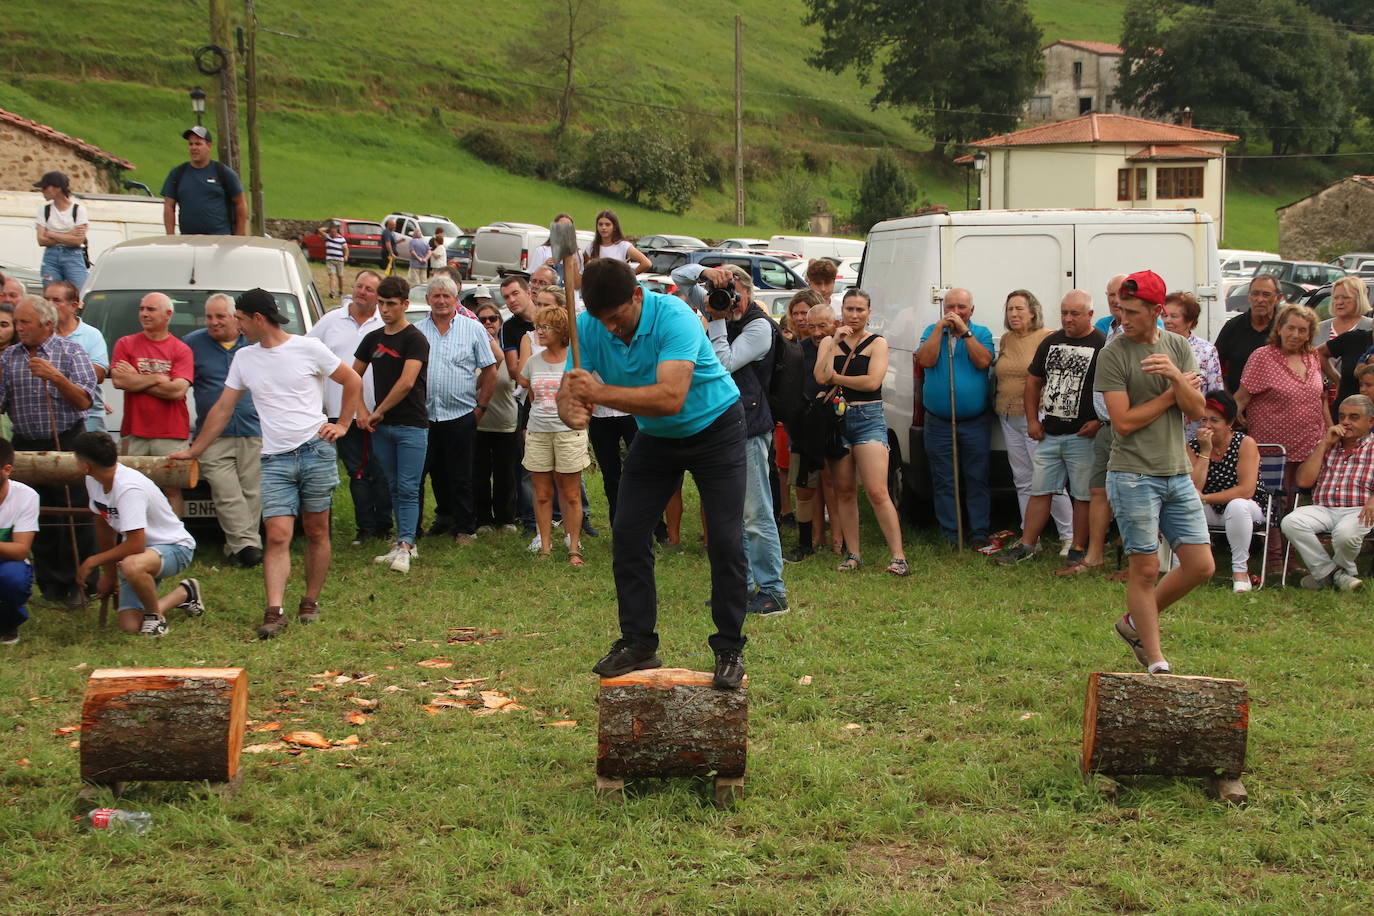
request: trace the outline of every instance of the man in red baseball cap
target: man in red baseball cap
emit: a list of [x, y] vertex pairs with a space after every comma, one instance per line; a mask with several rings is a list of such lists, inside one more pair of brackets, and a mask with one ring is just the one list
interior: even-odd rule
[[[1171, 670], [1160, 649], [1159, 613], [1212, 576], [1214, 565], [1205, 517], [1184, 451], [1184, 422], [1202, 417], [1205, 403], [1198, 379], [1198, 367], [1188, 340], [1156, 326], [1167, 291], [1163, 279], [1149, 270], [1130, 274], [1119, 289], [1122, 331], [1100, 353], [1094, 387], [1103, 394], [1116, 437], [1107, 472], [1107, 490], [1129, 562], [1127, 613], [1115, 623], [1115, 631], [1131, 648], [1135, 656], [1150, 674], [1168, 674]], [[1158, 584], [1158, 541], [1161, 533], [1178, 561]]]

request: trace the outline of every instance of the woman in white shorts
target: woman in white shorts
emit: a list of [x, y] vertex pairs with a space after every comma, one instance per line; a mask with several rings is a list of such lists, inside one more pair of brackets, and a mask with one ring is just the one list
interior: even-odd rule
[[582, 471], [589, 465], [587, 430], [571, 430], [559, 419], [556, 400], [562, 378], [567, 368], [567, 353], [570, 335], [570, 321], [562, 290], [551, 288], [540, 292], [536, 300], [535, 345], [531, 346], [527, 338], [523, 341], [518, 383], [530, 391], [531, 405], [523, 464], [530, 474], [534, 490], [534, 510], [540, 545], [538, 558], [546, 560], [550, 556], [554, 487], [558, 487], [558, 498], [568, 539], [569, 563], [576, 568], [584, 564], [580, 543], [583, 508], [580, 495]]

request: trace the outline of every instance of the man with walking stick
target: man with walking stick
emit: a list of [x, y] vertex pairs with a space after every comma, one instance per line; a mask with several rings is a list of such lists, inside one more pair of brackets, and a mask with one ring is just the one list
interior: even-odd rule
[[[92, 404], [97, 382], [92, 362], [80, 344], [56, 334], [58, 316], [54, 305], [36, 296], [25, 296], [14, 311], [15, 327], [19, 345], [6, 348], [0, 356], [0, 411], [7, 412], [14, 423], [14, 449], [21, 451], [70, 450], [75, 439], [84, 429], [86, 412]], [[34, 575], [46, 599], [76, 607], [83, 599], [74, 579], [81, 559], [92, 552], [93, 534], [89, 524], [76, 525], [73, 514], [43, 515], [33, 546]], [[41, 504], [48, 509], [84, 507], [83, 496], [72, 488], [58, 485], [38, 488]]]
[[925, 329], [916, 357], [924, 372], [922, 398], [925, 411], [924, 442], [931, 471], [936, 515], [943, 538], [953, 546], [963, 549], [963, 511], [967, 509], [970, 546], [980, 550], [988, 545], [991, 499], [987, 476], [990, 445], [990, 406], [988, 374], [993, 358], [993, 339], [988, 328], [972, 323], [973, 299], [968, 290], [956, 287], [945, 295], [942, 318]]

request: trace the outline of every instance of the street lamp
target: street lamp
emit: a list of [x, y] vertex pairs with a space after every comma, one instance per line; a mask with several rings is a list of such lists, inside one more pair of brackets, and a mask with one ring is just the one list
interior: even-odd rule
[[980, 150], [973, 155], [973, 166], [975, 171], [979, 173], [978, 177], [979, 185], [979, 195], [978, 199], [979, 205], [979, 209], [981, 209], [982, 198], [981, 173], [986, 169], [987, 159], [987, 155], [984, 151]]
[[196, 118], [196, 123], [199, 127], [202, 123], [202, 118], [205, 108], [206, 93], [200, 88], [196, 86], [189, 94], [191, 101], [191, 106]]

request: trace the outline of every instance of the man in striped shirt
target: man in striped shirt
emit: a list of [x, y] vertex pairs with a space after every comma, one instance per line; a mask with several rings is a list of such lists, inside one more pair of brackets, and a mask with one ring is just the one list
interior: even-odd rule
[[332, 221], [320, 229], [325, 242], [325, 260], [329, 298], [336, 300], [341, 293], [343, 272], [348, 253], [348, 245], [338, 223]]
[[[1296, 470], [1295, 482], [1300, 488], [1313, 487], [1312, 503], [1293, 510], [1281, 523], [1282, 532], [1298, 550], [1310, 572], [1300, 580], [1302, 587], [1318, 591], [1330, 585], [1345, 591], [1359, 590], [1363, 581], [1356, 577], [1356, 560], [1364, 538], [1374, 526], [1374, 420], [1374, 401], [1363, 395], [1351, 395], [1339, 405], [1338, 422]], [[1318, 537], [1329, 531], [1333, 555], [1328, 555]]]

